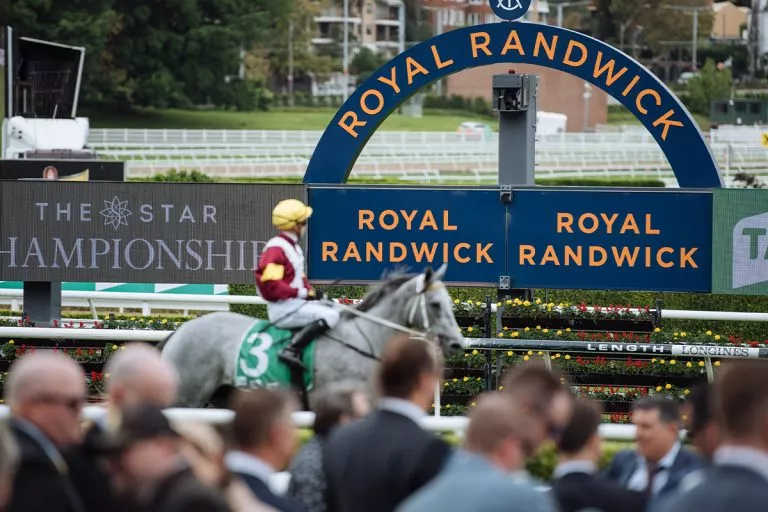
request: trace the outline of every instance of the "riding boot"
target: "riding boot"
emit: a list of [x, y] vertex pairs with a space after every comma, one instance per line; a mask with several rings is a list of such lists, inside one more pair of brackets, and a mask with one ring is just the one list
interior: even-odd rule
[[279, 358], [286, 363], [292, 366], [307, 370], [301, 359], [302, 352], [307, 345], [319, 335], [330, 328], [324, 319], [319, 319], [304, 327], [295, 335], [290, 344], [280, 351]]

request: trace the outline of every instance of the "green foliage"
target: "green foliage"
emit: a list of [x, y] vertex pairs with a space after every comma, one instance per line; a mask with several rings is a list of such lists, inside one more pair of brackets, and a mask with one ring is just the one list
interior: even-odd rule
[[363, 46], [359, 51], [350, 64], [350, 73], [358, 75], [357, 81], [357, 85], [359, 85], [363, 82], [375, 71], [387, 62], [387, 60], [383, 55], [375, 53], [367, 47]]
[[536, 185], [549, 186], [572, 186], [595, 187], [603, 186], [616, 187], [648, 187], [661, 188], [665, 187], [664, 181], [653, 179], [609, 178], [540, 178], [536, 180]]
[[714, 61], [708, 58], [705, 64], [697, 75], [690, 79], [688, 85], [688, 97], [686, 102], [689, 109], [696, 113], [705, 114], [709, 112], [711, 102], [717, 99], [729, 97], [733, 81], [732, 75], [730, 69], [726, 68], [722, 70], [718, 70], [715, 65]]
[[463, 111], [486, 117], [492, 117], [491, 103], [484, 99], [479, 97], [473, 99], [457, 95], [445, 96], [440, 96], [433, 94], [427, 94], [424, 99], [424, 109], [437, 109], [444, 110]]

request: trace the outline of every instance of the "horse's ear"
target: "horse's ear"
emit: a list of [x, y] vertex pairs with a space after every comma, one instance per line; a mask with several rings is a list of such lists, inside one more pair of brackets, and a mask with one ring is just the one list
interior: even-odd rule
[[444, 277], [447, 270], [447, 263], [443, 263], [439, 269], [434, 272], [431, 267], [428, 267], [425, 272], [425, 282], [427, 286], [435, 282], [441, 281]]

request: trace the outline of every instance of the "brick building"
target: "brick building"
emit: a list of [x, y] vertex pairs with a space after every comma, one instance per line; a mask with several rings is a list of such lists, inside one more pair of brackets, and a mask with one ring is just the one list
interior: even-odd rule
[[[469, 69], [447, 77], [441, 85], [442, 93], [448, 95], [456, 95], [473, 98], [478, 97], [490, 100], [491, 90], [491, 75], [508, 72], [511, 67], [518, 73], [530, 73], [539, 75], [538, 110], [564, 114], [568, 117], [567, 131], [583, 131], [586, 125], [587, 129], [594, 129], [595, 124], [602, 124], [607, 122], [608, 95], [594, 86], [588, 103], [583, 97], [585, 90], [585, 82], [578, 78], [552, 69], [536, 66], [513, 64], [502, 64]], [[430, 21], [438, 33], [464, 26], [500, 21], [491, 10], [488, 0], [422, 0], [424, 7], [430, 14]], [[530, 21], [542, 23], [555, 23], [555, 18], [550, 15], [550, 7], [546, 1], [534, 0], [527, 17]], [[585, 124], [585, 109], [589, 110]]]

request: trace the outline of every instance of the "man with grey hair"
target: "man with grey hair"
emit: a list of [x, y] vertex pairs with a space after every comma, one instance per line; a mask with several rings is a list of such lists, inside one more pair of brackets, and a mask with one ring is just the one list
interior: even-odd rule
[[67, 460], [71, 468], [72, 478], [82, 497], [88, 510], [93, 511], [116, 512], [123, 507], [130, 511], [131, 504], [124, 501], [110, 476], [107, 462], [100, 451], [104, 437], [115, 432], [121, 421], [121, 411], [129, 407], [141, 405], [152, 405], [164, 408], [170, 407], [175, 400], [178, 386], [178, 377], [174, 369], [160, 357], [160, 352], [155, 348], [145, 343], [131, 343], [113, 354], [104, 367], [104, 372], [107, 376], [105, 388], [107, 401], [107, 414], [105, 419], [96, 421], [87, 428], [82, 450], [67, 452]]
[[19, 452], [18, 447], [9, 430], [6, 424], [2, 423], [0, 426], [0, 511], [5, 511], [9, 503], [11, 497], [14, 477], [17, 469], [19, 458]]
[[554, 498], [550, 493], [539, 490], [526, 480], [513, 477], [536, 451], [537, 443], [531, 439], [529, 433], [537, 420], [530, 415], [520, 414], [521, 406], [514, 397], [496, 392], [489, 392], [480, 396], [471, 412], [464, 449], [456, 453], [441, 473], [412, 495], [397, 508], [397, 512], [461, 512], [469, 510], [476, 512], [498, 512], [523, 509], [527, 512], [554, 512], [558, 510]]
[[12, 512], [78, 512], [84, 510], [82, 502], [69, 477], [67, 464], [62, 454], [63, 450], [80, 445], [83, 437], [80, 421], [80, 415], [87, 396], [85, 377], [82, 369], [73, 359], [60, 353], [52, 352], [40, 352], [24, 356], [14, 362], [9, 370], [5, 387], [5, 400], [11, 412], [11, 430], [20, 451], [19, 467], [14, 479], [13, 493], [8, 510]]

